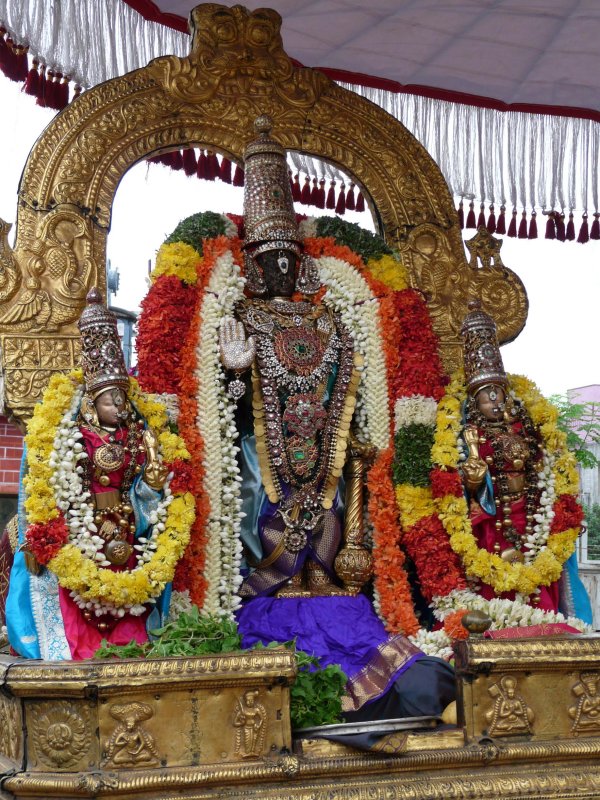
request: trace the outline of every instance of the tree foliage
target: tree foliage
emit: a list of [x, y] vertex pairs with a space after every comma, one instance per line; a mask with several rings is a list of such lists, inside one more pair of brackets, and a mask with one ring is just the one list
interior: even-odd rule
[[567, 446], [574, 454], [580, 466], [584, 468], [593, 468], [600, 465], [600, 459], [588, 448], [594, 444], [600, 444], [600, 403], [589, 402], [585, 403], [572, 403], [566, 395], [552, 395], [549, 399], [559, 411], [558, 426], [567, 435]]

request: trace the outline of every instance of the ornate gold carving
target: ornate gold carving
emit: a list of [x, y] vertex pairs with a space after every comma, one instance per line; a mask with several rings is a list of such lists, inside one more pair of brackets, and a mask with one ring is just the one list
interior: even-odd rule
[[146, 767], [156, 765], [159, 759], [153, 736], [139, 723], [151, 719], [154, 713], [152, 707], [145, 703], [133, 702], [125, 704], [113, 704], [110, 709], [110, 714], [114, 719], [119, 721], [108, 741], [106, 747], [106, 765], [117, 767]]
[[[53, 344], [75, 333], [74, 324], [92, 282], [104, 290], [106, 242], [114, 193], [126, 170], [146, 156], [191, 144], [212, 148], [240, 162], [245, 145], [253, 137], [252, 121], [267, 108], [274, 119], [276, 138], [288, 149], [299, 150], [343, 167], [363, 190], [369, 204], [377, 209], [384, 234], [400, 248], [414, 284], [430, 295], [436, 333], [440, 334], [447, 367], [458, 351], [453, 338], [466, 309], [469, 274], [452, 199], [438, 167], [414, 137], [398, 122], [373, 104], [331, 82], [317, 71], [295, 67], [281, 46], [279, 15], [268, 10], [250, 12], [239, 6], [232, 8], [211, 3], [199, 6], [193, 13], [194, 34], [192, 50], [188, 58], [161, 57], [144, 68], [90, 89], [53, 120], [34, 147], [27, 162], [21, 183], [16, 246], [12, 252], [7, 243], [8, 224], [0, 222], [0, 336], [39, 331], [40, 339]], [[526, 308], [522, 287], [513, 280], [505, 290], [506, 269], [478, 269], [477, 293], [488, 310], [506, 309], [514, 323], [506, 336], [499, 319], [501, 340], [513, 337], [523, 324]], [[39, 397], [38, 383], [20, 368], [6, 385], [6, 403], [16, 416], [25, 417]], [[69, 368], [49, 365], [48, 371]], [[508, 308], [518, 308], [519, 319]]]
[[88, 708], [63, 701], [49, 701], [33, 705], [28, 711], [28, 731], [32, 740], [34, 757], [53, 769], [66, 769], [77, 763], [89, 750], [91, 741], [91, 720]]
[[577, 704], [569, 708], [568, 712], [573, 721], [571, 731], [577, 735], [582, 734], [600, 734], [600, 694], [599, 690], [600, 678], [600, 672], [581, 672], [579, 678], [572, 688], [572, 692], [578, 699]]
[[600, 636], [595, 635], [563, 637], [557, 636], [516, 640], [502, 639], [494, 640], [470, 639], [457, 645], [457, 664], [460, 670], [478, 671], [480, 667], [488, 669], [493, 666], [505, 672], [510, 670], [519, 671], [529, 668], [534, 668], [544, 672], [580, 669], [594, 669], [600, 658]]
[[357, 594], [372, 574], [372, 555], [363, 545], [364, 533], [364, 521], [363, 496], [365, 467], [363, 456], [355, 452], [350, 459], [346, 471], [345, 523], [344, 528], [344, 545], [335, 559], [335, 566], [336, 574], [340, 577], [350, 594]]
[[264, 746], [267, 724], [267, 711], [264, 705], [258, 701], [259, 690], [246, 690], [236, 703], [234, 711], [233, 724], [235, 731], [235, 754], [243, 758], [256, 758], [262, 755]]
[[495, 699], [492, 709], [485, 714], [489, 724], [488, 732], [490, 736], [503, 736], [532, 733], [531, 724], [534, 719], [534, 713], [527, 705], [522, 695], [517, 692], [517, 680], [511, 675], [504, 675], [499, 682], [492, 685], [488, 690], [489, 694]]
[[20, 702], [14, 698], [10, 698], [0, 694], [0, 754], [4, 754], [10, 759], [14, 761], [18, 760], [21, 754], [22, 744], [22, 717], [21, 713]]

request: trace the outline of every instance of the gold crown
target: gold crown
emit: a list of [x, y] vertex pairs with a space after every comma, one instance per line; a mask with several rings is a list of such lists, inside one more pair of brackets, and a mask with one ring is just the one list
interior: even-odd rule
[[495, 321], [481, 309], [481, 304], [479, 300], [475, 300], [468, 303], [469, 311], [462, 324], [460, 333], [463, 339], [463, 357], [467, 390], [473, 395], [484, 386], [492, 384], [506, 387], [508, 382], [504, 368], [497, 337], [497, 331]]
[[81, 334], [82, 344], [81, 362], [87, 391], [94, 399], [109, 388], [118, 387], [128, 390], [129, 380], [118, 332], [116, 316], [105, 305], [98, 290], [95, 286], [86, 297], [87, 305], [81, 315], [78, 325]]
[[245, 170], [244, 185], [244, 217], [245, 233], [244, 248], [251, 248], [254, 255], [268, 250], [282, 248], [290, 249], [301, 255], [301, 240], [294, 210], [285, 148], [269, 136], [273, 122], [268, 115], [261, 115], [255, 121], [254, 125], [259, 137], [249, 144], [244, 155]]

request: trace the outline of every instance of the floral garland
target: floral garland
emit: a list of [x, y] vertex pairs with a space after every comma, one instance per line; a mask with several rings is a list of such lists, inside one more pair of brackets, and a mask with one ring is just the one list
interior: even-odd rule
[[[151, 517], [152, 529], [149, 537], [136, 539], [137, 565], [133, 569], [113, 572], [101, 553], [103, 542], [96, 534], [90, 493], [83, 490], [79, 461], [84, 455], [76, 418], [83, 391], [83, 378], [80, 369], [67, 375], [59, 374], [52, 377], [41, 404], [37, 405], [26, 436], [28, 473], [24, 483], [26, 496], [25, 509], [29, 525], [25, 535], [27, 546], [40, 562], [56, 574], [60, 585], [69, 590], [79, 605], [94, 609], [98, 615], [106, 613], [121, 617], [127, 612], [138, 615], [144, 612], [144, 604], [156, 598], [173, 577], [175, 566], [189, 540], [189, 532], [194, 516], [194, 497], [182, 486], [174, 493], [167, 482], [161, 503]], [[185, 444], [167, 429], [167, 415], [163, 406], [140, 392], [135, 380], [131, 378], [128, 398], [159, 434], [159, 456], [164, 458], [166, 454], [182, 461], [190, 457]]]
[[[471, 528], [467, 502], [461, 487], [459, 492], [458, 467], [461, 457], [460, 447], [461, 409], [465, 394], [463, 373], [459, 371], [453, 375], [445, 396], [440, 404], [432, 456], [434, 465], [433, 484], [441, 471], [455, 478], [454, 484], [436, 492], [435, 501], [436, 510], [447, 534], [453, 551], [460, 557], [467, 575], [476, 577], [492, 587], [498, 594], [515, 591], [524, 596], [534, 594], [540, 586], [546, 586], [560, 578], [565, 560], [574, 552], [583, 513], [574, 500], [577, 486], [574, 459], [566, 448], [566, 442], [556, 426], [556, 415], [534, 385], [525, 378], [509, 375], [509, 382], [517, 400], [524, 405], [541, 434], [545, 458], [544, 467], [539, 476], [544, 507], [548, 507], [554, 495], [554, 487], [561, 492], [548, 512], [537, 515], [537, 525], [534, 534], [535, 555], [526, 563], [508, 563], [498, 555], [479, 547]], [[553, 483], [544, 484], [544, 478], [550, 470], [554, 478]]]

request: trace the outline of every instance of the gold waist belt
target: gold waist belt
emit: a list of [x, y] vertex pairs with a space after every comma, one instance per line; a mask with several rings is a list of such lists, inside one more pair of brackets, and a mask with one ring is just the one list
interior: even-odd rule
[[115, 489], [105, 492], [93, 494], [93, 499], [96, 510], [102, 510], [114, 507], [120, 504], [121, 500], [121, 495], [120, 491]]

